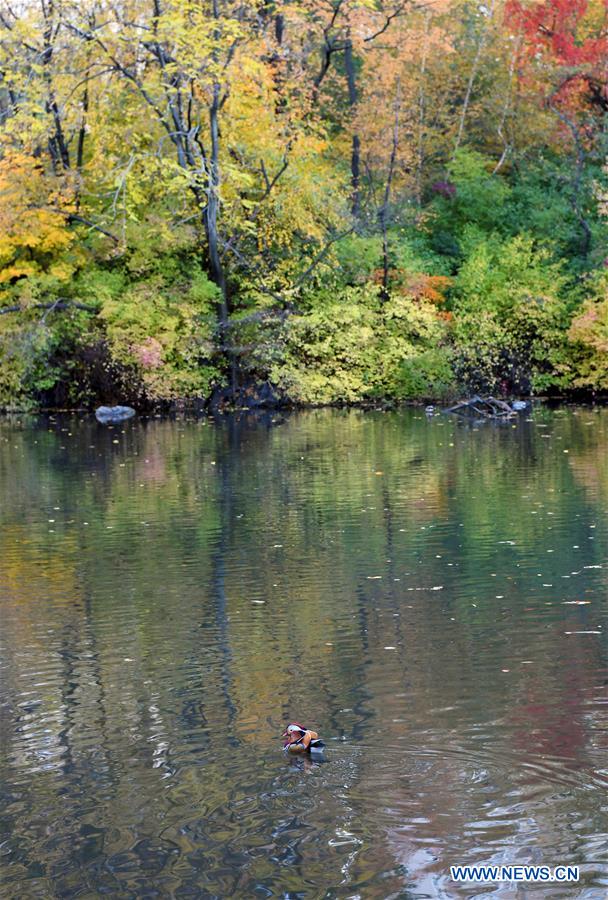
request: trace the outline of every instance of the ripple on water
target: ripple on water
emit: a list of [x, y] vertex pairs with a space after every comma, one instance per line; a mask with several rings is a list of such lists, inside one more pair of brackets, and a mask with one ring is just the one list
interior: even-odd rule
[[[115, 432], [86, 419], [69, 419], [69, 455], [64, 452], [66, 419], [0, 424], [0, 482], [0, 727], [2, 892], [9, 898], [61, 896], [216, 896], [511, 897], [512, 887], [456, 887], [448, 877], [451, 863], [578, 864], [582, 873], [579, 888], [552, 887], [550, 896], [603, 897], [608, 886], [607, 770], [608, 676], [604, 650], [607, 616], [608, 412], [594, 412], [594, 429], [585, 426], [587, 411], [539, 411], [512, 429], [462, 427], [444, 416], [429, 420], [411, 410], [395, 413], [318, 411], [290, 416], [279, 426], [263, 418], [131, 422]], [[325, 764], [280, 753], [282, 726], [295, 717], [318, 729], [329, 744]], [[527, 886], [526, 893], [547, 896], [545, 887]]]

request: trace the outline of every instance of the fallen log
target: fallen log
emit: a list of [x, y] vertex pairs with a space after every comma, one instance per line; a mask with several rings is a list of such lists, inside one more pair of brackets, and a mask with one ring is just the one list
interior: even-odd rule
[[466, 400], [462, 401], [447, 409], [443, 412], [466, 416], [475, 415], [482, 418], [497, 419], [505, 419], [510, 418], [516, 415], [516, 411], [507, 402], [491, 396], [483, 397], [476, 395]]

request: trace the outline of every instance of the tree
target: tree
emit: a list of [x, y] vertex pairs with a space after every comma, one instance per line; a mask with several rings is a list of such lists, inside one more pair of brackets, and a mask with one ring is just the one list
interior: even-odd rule
[[606, 60], [608, 53], [608, 8], [602, 0], [548, 0], [533, 4], [510, 0], [506, 7], [506, 21], [522, 37], [522, 53], [520, 79], [534, 79], [540, 89], [542, 102], [556, 117], [560, 125], [560, 138], [571, 142], [573, 153], [571, 177], [571, 202], [582, 231], [581, 245], [583, 256], [587, 255], [591, 247], [592, 231], [584, 209], [582, 196], [585, 164], [603, 131], [603, 120], [608, 109], [608, 78], [606, 70]]

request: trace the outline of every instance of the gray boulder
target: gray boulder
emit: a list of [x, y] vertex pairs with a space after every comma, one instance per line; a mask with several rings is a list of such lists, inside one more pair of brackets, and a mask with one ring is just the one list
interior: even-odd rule
[[118, 405], [113, 407], [103, 406], [96, 409], [95, 414], [96, 420], [102, 424], [113, 424], [121, 422], [131, 418], [136, 414], [134, 408], [127, 406], [122, 406]]

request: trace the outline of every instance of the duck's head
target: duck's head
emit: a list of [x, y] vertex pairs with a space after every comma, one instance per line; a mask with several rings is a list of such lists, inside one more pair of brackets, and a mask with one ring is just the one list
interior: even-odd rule
[[306, 728], [302, 725], [298, 723], [291, 723], [286, 728], [282, 735], [282, 737], [286, 739], [284, 745], [286, 746], [295, 741], [297, 741], [306, 733]]

